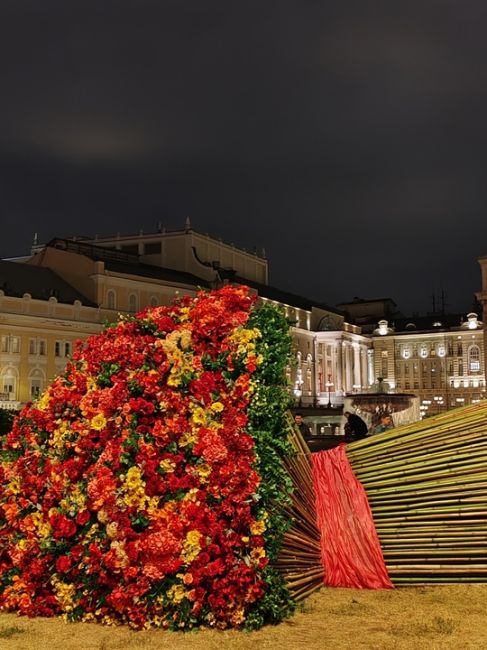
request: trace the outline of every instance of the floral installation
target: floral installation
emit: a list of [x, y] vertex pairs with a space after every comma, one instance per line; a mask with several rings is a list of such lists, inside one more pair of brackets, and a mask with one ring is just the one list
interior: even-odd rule
[[37, 401], [24, 407], [10, 432], [2, 437], [0, 452], [0, 608], [31, 616], [64, 615], [67, 620], [128, 624], [135, 628], [189, 629], [199, 626], [256, 628], [267, 622], [278, 622], [293, 611], [293, 602], [281, 576], [273, 567], [288, 523], [282, 512], [293, 488], [280, 459], [289, 452], [284, 421], [288, 401], [285, 376], [290, 347], [288, 324], [279, 310], [267, 304], [259, 305], [247, 287], [230, 286], [178, 300], [174, 305], [146, 309], [133, 317], [126, 317], [78, 345], [62, 376], [57, 377]]

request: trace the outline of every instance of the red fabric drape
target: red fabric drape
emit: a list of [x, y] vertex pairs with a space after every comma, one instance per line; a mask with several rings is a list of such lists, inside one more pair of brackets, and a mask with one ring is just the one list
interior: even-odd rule
[[364, 588], [389, 588], [393, 587], [388, 575], [365, 490], [356, 477], [346, 455], [346, 445], [342, 444], [333, 449], [312, 454], [313, 476], [316, 498], [317, 521], [321, 534], [321, 551], [325, 574], [325, 584], [329, 586]]

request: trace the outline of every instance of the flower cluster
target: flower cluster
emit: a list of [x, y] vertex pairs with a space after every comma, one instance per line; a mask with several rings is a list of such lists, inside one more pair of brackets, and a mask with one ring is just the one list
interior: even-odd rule
[[[57, 378], [35, 404], [25, 407], [2, 443], [0, 470], [0, 607], [32, 616], [65, 615], [68, 620], [99, 621], [108, 624], [126, 623], [136, 628], [155, 626], [185, 630], [197, 626], [257, 626], [269, 620], [276, 622], [293, 608], [282, 580], [270, 566], [286, 524], [274, 506], [288, 498], [289, 485], [279, 459], [286, 450], [281, 426], [285, 404], [284, 371], [289, 345], [286, 321], [275, 309], [258, 308], [246, 287], [228, 287], [180, 300], [171, 306], [146, 309], [134, 318], [126, 318], [78, 346], [63, 375]], [[267, 412], [274, 413], [274, 423], [266, 422]]]

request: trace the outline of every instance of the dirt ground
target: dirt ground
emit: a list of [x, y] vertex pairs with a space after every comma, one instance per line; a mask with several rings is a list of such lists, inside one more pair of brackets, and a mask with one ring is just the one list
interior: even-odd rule
[[174, 633], [158, 630], [135, 632], [121, 627], [111, 628], [93, 624], [66, 624], [60, 619], [24, 619], [11, 614], [0, 614], [0, 650], [250, 650], [292, 650], [302, 648], [306, 650], [355, 650], [360, 649], [385, 650], [485, 650], [487, 646], [487, 585], [458, 586], [402, 588], [391, 591], [369, 591], [338, 589], [323, 589], [308, 599], [291, 619], [275, 627], [267, 627], [252, 633], [232, 631], [203, 630], [187, 633]]

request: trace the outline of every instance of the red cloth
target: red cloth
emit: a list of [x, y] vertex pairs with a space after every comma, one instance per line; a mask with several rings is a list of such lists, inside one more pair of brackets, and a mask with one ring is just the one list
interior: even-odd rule
[[313, 477], [316, 497], [317, 520], [321, 535], [321, 553], [325, 574], [324, 583], [329, 586], [379, 589], [393, 587], [389, 578], [366, 493], [362, 485], [355, 476], [346, 454], [346, 445], [341, 443], [338, 447], [312, 454]]

